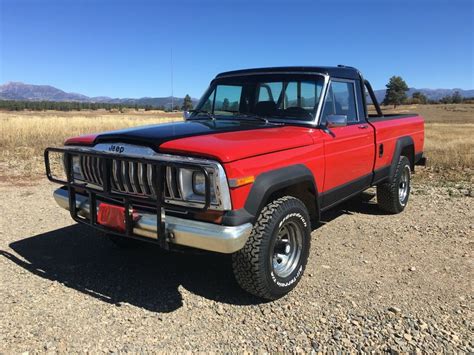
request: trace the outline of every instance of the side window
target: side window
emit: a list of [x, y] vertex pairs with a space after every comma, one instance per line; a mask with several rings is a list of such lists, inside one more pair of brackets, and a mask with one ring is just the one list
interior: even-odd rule
[[326, 122], [326, 117], [329, 115], [343, 115], [347, 116], [347, 123], [353, 123], [358, 122], [358, 115], [356, 109], [355, 93], [354, 82], [332, 81], [328, 91], [324, 106], [322, 118], [322, 122]]

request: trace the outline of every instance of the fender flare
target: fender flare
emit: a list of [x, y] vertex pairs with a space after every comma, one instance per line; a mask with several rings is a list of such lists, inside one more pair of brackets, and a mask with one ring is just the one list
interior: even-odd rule
[[[413, 147], [413, 154], [414, 154], [414, 142], [411, 136], [405, 136], [397, 139], [392, 159], [390, 166], [388, 179], [390, 183], [391, 182], [393, 181], [393, 176], [395, 172], [399, 159], [404, 148], [411, 146]], [[410, 162], [411, 168], [412, 169], [413, 169], [414, 161]], [[414, 156], [413, 155], [412, 159], [413, 160]]]
[[244, 206], [242, 209], [230, 211], [223, 216], [223, 225], [237, 225], [249, 222], [254, 224], [261, 210], [265, 205], [271, 195], [280, 190], [303, 183], [309, 183], [314, 193], [317, 212], [319, 216], [319, 204], [317, 196], [318, 191], [314, 177], [311, 171], [304, 164], [298, 164], [264, 172], [257, 176], [248, 195]]

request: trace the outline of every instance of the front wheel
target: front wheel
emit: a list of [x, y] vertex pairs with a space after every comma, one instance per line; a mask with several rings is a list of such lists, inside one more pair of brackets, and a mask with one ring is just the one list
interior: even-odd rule
[[309, 215], [305, 206], [300, 200], [290, 196], [286, 196], [271, 202], [263, 208], [247, 242], [241, 250], [233, 254], [233, 270], [237, 281], [242, 288], [250, 293], [259, 297], [272, 300], [277, 299], [287, 294], [297, 285], [303, 274], [308, 258], [310, 247], [310, 236], [311, 232]]
[[384, 183], [377, 186], [377, 202], [380, 208], [387, 212], [396, 214], [402, 212], [405, 208], [408, 202], [411, 188], [411, 173], [410, 162], [408, 158], [404, 156], [401, 156], [396, 167], [391, 183]]

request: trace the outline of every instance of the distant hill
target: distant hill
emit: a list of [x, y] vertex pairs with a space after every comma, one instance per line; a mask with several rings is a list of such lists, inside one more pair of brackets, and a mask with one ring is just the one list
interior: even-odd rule
[[[35, 85], [18, 82], [9, 82], [0, 86], [0, 100], [24, 100], [31, 101], [80, 102], [107, 103], [112, 103], [143, 106], [148, 105], [155, 107], [161, 107], [170, 108], [172, 100], [171, 96], [167, 97], [120, 98], [112, 98], [104, 96], [96, 97], [90, 97], [76, 93], [69, 93], [54, 87], [47, 85]], [[451, 95], [458, 90], [462, 97], [474, 97], [474, 90], [450, 89], [422, 89], [410, 88], [406, 96], [411, 97], [414, 92], [422, 92], [429, 100], [438, 100], [446, 96]], [[379, 103], [384, 99], [386, 90], [375, 90], [375, 94]], [[174, 105], [182, 106], [183, 98], [173, 97]], [[197, 99], [192, 99], [195, 105], [198, 101]]]
[[[474, 90], [450, 89], [432, 89], [422, 88], [424, 89], [409, 88], [406, 96], [411, 97], [414, 92], [420, 92], [424, 94], [429, 100], [438, 100], [444, 97], [452, 95], [456, 91], [458, 91], [462, 97], [466, 98], [470, 98], [474, 97]], [[382, 89], [383, 90], [374, 90], [374, 92], [378, 102], [382, 102], [385, 96], [386, 90]]]
[[0, 98], [7, 100], [26, 100], [39, 101], [43, 100], [50, 101], [88, 101], [90, 98], [84, 95], [73, 93], [67, 93], [54, 87], [47, 85], [36, 85], [26, 84], [19, 82], [9, 82], [0, 86]]
[[[89, 97], [85, 95], [74, 93], [69, 93], [54, 87], [47, 85], [35, 85], [18, 82], [9, 82], [0, 86], [0, 100], [14, 100], [37, 101], [73, 102], [111, 103], [132, 105], [136, 104], [140, 106], [149, 105], [153, 107], [161, 107], [170, 108], [173, 100], [174, 105], [182, 106], [183, 98], [175, 97], [161, 97], [127, 98], [112, 98], [104, 96], [96, 97]], [[198, 101], [197, 99], [192, 99], [195, 105]]]

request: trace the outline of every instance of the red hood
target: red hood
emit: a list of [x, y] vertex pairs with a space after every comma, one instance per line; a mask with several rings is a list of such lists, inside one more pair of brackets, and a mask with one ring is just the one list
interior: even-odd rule
[[272, 128], [220, 133], [209, 134], [177, 139], [165, 142], [159, 148], [160, 152], [169, 153], [190, 154], [215, 158], [224, 163], [278, 151], [309, 145], [314, 142], [309, 133], [310, 128], [291, 126], [280, 126]]

